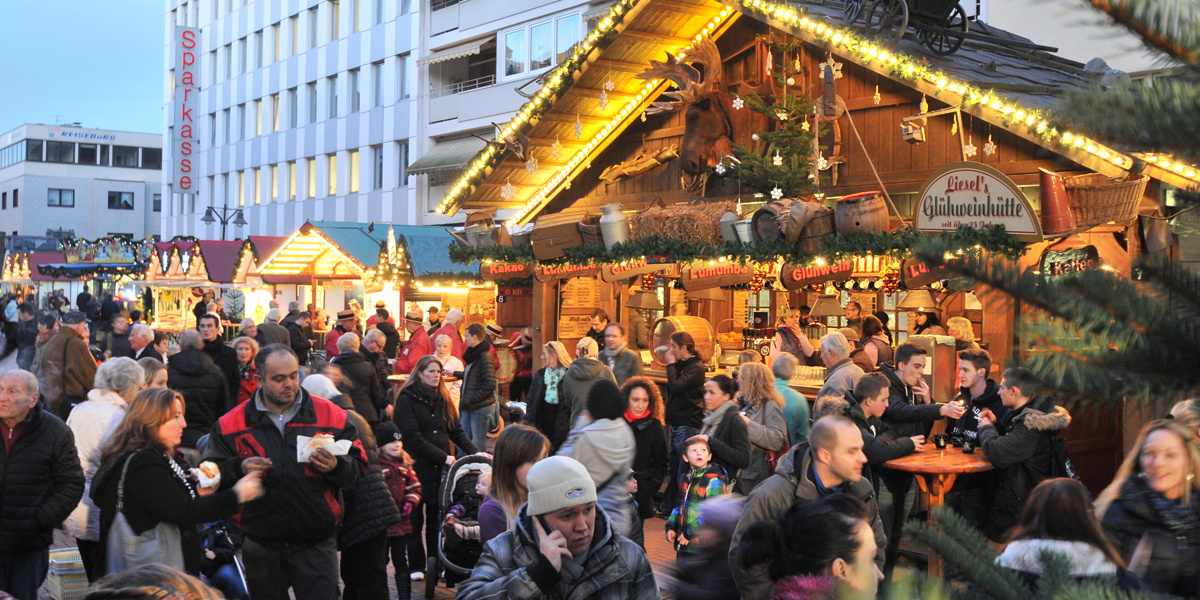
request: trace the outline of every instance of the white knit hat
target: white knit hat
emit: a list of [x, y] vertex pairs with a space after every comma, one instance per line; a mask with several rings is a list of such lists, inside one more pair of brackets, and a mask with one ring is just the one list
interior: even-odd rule
[[596, 486], [586, 468], [576, 460], [563, 456], [553, 456], [535, 463], [527, 474], [527, 480], [529, 492], [527, 513], [536, 516], [597, 501]]

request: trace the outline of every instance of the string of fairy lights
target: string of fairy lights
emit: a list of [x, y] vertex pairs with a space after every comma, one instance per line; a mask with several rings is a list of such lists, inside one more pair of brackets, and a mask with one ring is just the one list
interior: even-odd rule
[[[831, 25], [819, 18], [801, 12], [786, 3], [767, 0], [727, 0], [728, 4], [693, 38], [696, 43], [704, 36], [719, 35], [720, 29], [732, 21], [736, 11], [760, 13], [780, 26], [813, 42], [826, 45], [830, 51], [855, 58], [865, 67], [882, 66], [894, 77], [933, 85], [935, 96], [949, 104], [959, 104], [965, 109], [978, 106], [981, 113], [988, 111], [1007, 128], [1022, 127], [1045, 142], [1056, 142], [1068, 153], [1081, 152], [1125, 170], [1133, 169], [1135, 156], [1153, 167], [1186, 179], [1192, 185], [1200, 185], [1200, 175], [1196, 167], [1164, 154], [1126, 154], [1089, 137], [1055, 126], [1048, 110], [1028, 108], [993, 91], [959, 80], [910, 56], [884, 48], [849, 27]], [[612, 36], [625, 15], [635, 4], [651, 0], [619, 0], [601, 22], [576, 48], [571, 57], [547, 76], [542, 87], [500, 132], [499, 139], [515, 134], [550, 110], [555, 98], [574, 82], [573, 75], [583, 67], [589, 54]], [[621, 123], [639, 115], [639, 107], [651, 101], [672, 84], [667, 81], [653, 80], [640, 87], [635, 96], [568, 159], [565, 166], [542, 185], [506, 223], [510, 226], [524, 225], [579, 168], [589, 165], [589, 157], [606, 146], [605, 142], [613, 133], [622, 131]], [[442, 214], [452, 214], [481, 181], [504, 157], [497, 146], [489, 144], [445, 195], [436, 211]]]

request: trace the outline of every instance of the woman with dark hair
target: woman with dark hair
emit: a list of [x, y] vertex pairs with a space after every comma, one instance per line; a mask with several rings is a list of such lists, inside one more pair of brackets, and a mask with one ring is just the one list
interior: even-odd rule
[[913, 335], [937, 335], [944, 336], [948, 335], [947, 331], [941, 324], [939, 316], [933, 312], [918, 312], [915, 321], [916, 326]]
[[[401, 431], [406, 449], [413, 458], [415, 472], [424, 490], [433, 490], [432, 498], [440, 488], [442, 467], [454, 464], [455, 458], [451, 451], [451, 441], [467, 454], [474, 454], [480, 451], [463, 430], [457, 411], [451, 403], [449, 392], [443, 379], [443, 364], [431, 354], [420, 358], [399, 392], [394, 411], [394, 422]], [[425, 542], [431, 552], [436, 552], [439, 517], [438, 502], [424, 502], [424, 511], [414, 511], [410, 517], [414, 532], [419, 532], [428, 518], [430, 526], [426, 528]], [[425, 565], [426, 554], [419, 535], [412, 535], [408, 555], [410, 564]]]
[[736, 389], [731, 379], [725, 375], [715, 375], [704, 384], [704, 402], [706, 413], [698, 436], [703, 438], [708, 442], [712, 457], [709, 463], [714, 463], [725, 469], [727, 476], [726, 482], [729, 487], [733, 487], [741, 469], [748, 467], [750, 463], [750, 445], [747, 428], [734, 400]]
[[1064, 555], [1070, 562], [1072, 576], [1079, 580], [1109, 577], [1116, 578], [1123, 589], [1143, 589], [1137, 577], [1127, 571], [1125, 563], [1105, 536], [1093, 509], [1090, 494], [1078, 480], [1065, 478], [1043, 480], [1030, 494], [1019, 522], [1010, 534], [1004, 552], [997, 558], [996, 563], [1013, 570], [1027, 584], [1036, 591], [1042, 572], [1041, 552], [1049, 550]]
[[863, 349], [866, 358], [870, 359], [870, 369], [863, 368], [868, 373], [877, 369], [880, 364], [891, 363], [893, 359], [893, 352], [888, 338], [884, 334], [883, 323], [873, 315], [868, 315], [863, 318], [859, 347]]
[[624, 417], [634, 436], [636, 452], [632, 466], [637, 487], [635, 497], [638, 519], [642, 522], [654, 515], [653, 496], [660, 488], [668, 470], [668, 452], [663, 424], [663, 402], [657, 385], [646, 377], [636, 376], [627, 380], [620, 391], [627, 404]]
[[874, 598], [883, 575], [874, 561], [877, 547], [871, 526], [868, 508], [859, 499], [847, 494], [833, 494], [822, 500], [807, 504], [793, 504], [778, 520], [758, 523], [749, 528], [742, 538], [738, 553], [743, 566], [750, 567], [765, 563], [769, 565], [769, 575], [775, 585], [770, 597], [774, 600], [832, 600], [836, 598]]
[[216, 492], [213, 488], [198, 488], [193, 476], [174, 459], [186, 423], [184, 419], [184, 400], [181, 394], [168, 389], [153, 388], [140, 391], [128, 406], [125, 416], [105, 446], [102, 455], [102, 466], [92, 482], [90, 497], [100, 509], [100, 563], [107, 574], [110, 566], [129, 566], [127, 557], [107, 556], [107, 540], [116, 517], [120, 498], [123, 503], [122, 513], [134, 535], [140, 535], [165, 523], [177, 529], [182, 548], [182, 556], [155, 556], [155, 562], [180, 565], [190, 575], [199, 575], [201, 563], [201, 549], [196, 525], [221, 519], [237, 513], [241, 504], [262, 497], [263, 491], [259, 471], [251, 471], [228, 489]]
[[550, 449], [549, 439], [539, 431], [527, 425], [515, 424], [505, 428], [497, 438], [493, 452], [492, 483], [486, 500], [479, 509], [480, 542], [485, 544], [511, 528], [519, 509], [528, 499], [528, 486], [526, 477], [530, 468], [537, 462], [547, 457]]
[[881, 310], [873, 313], [873, 314], [881, 323], [885, 337], [886, 337], [889, 345], [894, 343], [893, 335], [889, 328], [890, 317], [887, 312]]
[[579, 420], [588, 423], [573, 431], [556, 454], [575, 459], [587, 469], [596, 487], [597, 505], [603, 508], [615, 530], [624, 536], [640, 544], [642, 539], [640, 520], [634, 517], [629, 485], [635, 451], [633, 434], [623, 418], [628, 405], [614, 382], [607, 379], [598, 379], [588, 391], [586, 409]]

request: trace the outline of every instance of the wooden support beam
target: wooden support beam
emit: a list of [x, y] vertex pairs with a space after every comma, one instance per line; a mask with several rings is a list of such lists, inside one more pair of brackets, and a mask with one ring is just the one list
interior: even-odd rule
[[685, 46], [693, 42], [691, 39], [677, 36], [653, 33], [641, 31], [626, 30], [621, 33], [621, 37], [626, 37], [641, 41], [645, 41], [666, 44], [676, 44]]
[[649, 68], [649, 64], [624, 62], [604, 59], [594, 61], [594, 65], [598, 68], [602, 68], [607, 70], [625, 72], [637, 74]]
[[672, 12], [687, 14], [704, 17], [710, 19], [718, 14], [723, 6], [706, 3], [704, 4], [693, 4], [671, 0], [657, 0], [653, 3], [652, 8], [657, 9], [668, 10]]
[[[571, 88], [567, 93], [571, 93], [590, 98], [599, 98], [602, 91], [601, 89], [584, 88], [576, 86]], [[627, 93], [627, 92], [612, 91], [607, 93], [608, 99], [610, 103], [620, 100], [627, 101], [631, 101], [636, 99], [636, 94]]]
[[609, 123], [612, 119], [601, 117], [596, 117], [588, 115], [550, 112], [541, 117], [542, 120], [547, 121], [574, 123], [578, 117], [579, 122], [587, 124], [593, 124], [602, 126]]

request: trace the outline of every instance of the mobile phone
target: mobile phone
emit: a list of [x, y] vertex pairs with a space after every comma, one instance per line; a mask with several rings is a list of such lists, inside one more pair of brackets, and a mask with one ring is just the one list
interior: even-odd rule
[[537, 515], [535, 518], [540, 522], [545, 531], [546, 531], [547, 535], [551, 534], [554, 530], [543, 515]]

